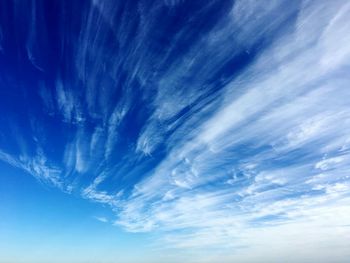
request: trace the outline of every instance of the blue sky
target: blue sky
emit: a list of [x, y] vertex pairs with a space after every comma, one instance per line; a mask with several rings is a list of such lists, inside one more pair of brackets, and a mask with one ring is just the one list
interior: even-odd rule
[[140, 262], [282, 262], [327, 262], [345, 262], [350, 256], [350, 105], [350, 75], [350, 2], [339, 0], [256, 1], [252, 0], [221, 1], [171, 0], [149, 1], [144, 0], [122, 1], [40, 1], [1, 1], [0, 10], [0, 262]]

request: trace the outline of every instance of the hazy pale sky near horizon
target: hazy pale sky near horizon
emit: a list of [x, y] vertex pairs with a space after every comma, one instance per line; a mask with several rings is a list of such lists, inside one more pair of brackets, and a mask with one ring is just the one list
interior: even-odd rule
[[347, 263], [350, 256], [350, 0], [276, 0], [270, 1], [248, 0], [122, 0], [75, 0], [2, 0], [0, 4], [0, 263], [58, 262], [63, 263], [147, 263], [318, 262]]

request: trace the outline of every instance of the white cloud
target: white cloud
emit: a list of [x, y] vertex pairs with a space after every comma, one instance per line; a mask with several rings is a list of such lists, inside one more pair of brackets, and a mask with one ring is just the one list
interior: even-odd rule
[[[300, 6], [294, 2], [272, 1], [267, 4], [252, 0], [235, 1], [229, 16], [222, 19], [179, 58], [175, 58], [167, 68], [162, 68], [176, 48], [177, 42], [186, 31], [180, 31], [159, 60], [150, 56], [145, 43], [158, 7], [151, 8], [146, 15], [139, 5], [142, 25], [135, 33], [135, 41], [128, 41], [125, 35], [129, 28], [129, 17], [125, 14], [119, 17], [123, 30], [113, 28], [116, 6], [104, 1], [93, 1], [93, 7], [87, 15], [86, 26], [80, 33], [75, 61], [78, 82], [87, 88], [81, 97], [59, 78], [56, 84], [56, 106], [65, 123], [76, 128], [65, 144], [61, 167], [51, 162], [42, 149], [31, 156], [24, 151], [25, 145], [21, 145], [21, 154], [16, 156], [0, 151], [0, 159], [32, 174], [40, 180], [71, 191], [76, 187], [84, 198], [110, 207], [116, 214], [116, 220], [96, 216], [100, 222], [111, 222], [131, 232], [158, 231], [161, 247], [198, 250], [206, 255], [209, 263], [221, 257], [210, 249], [224, 253], [236, 251], [230, 260], [241, 262], [256, 262], [257, 256], [272, 262], [278, 262], [277, 255], [296, 261], [315, 256], [312, 261], [333, 260], [340, 262], [349, 254], [344, 244], [349, 244], [349, 210], [348, 206], [349, 196], [350, 95], [348, 70], [350, 58], [349, 39], [350, 33], [349, 4], [342, 1], [301, 1]], [[135, 120], [135, 129], [142, 125], [140, 133], [125, 152], [116, 148], [117, 143], [129, 143], [130, 138], [124, 141], [120, 133], [121, 124], [134, 108], [133, 99], [142, 101], [146, 106], [140, 110], [146, 120]], [[125, 54], [118, 54], [120, 59], [107, 64], [105, 58], [111, 54], [104, 44], [110, 33], [117, 39], [119, 47]], [[237, 56], [245, 56], [249, 62], [238, 69], [231, 69], [238, 75], [219, 77], [224, 66]], [[51, 93], [44, 89], [39, 92], [47, 108], [51, 107]], [[142, 88], [142, 98], [134, 98], [131, 89], [134, 82]], [[325, 245], [333, 244], [339, 257], [325, 250]], [[182, 1], [165, 1], [168, 6], [174, 7]], [[279, 253], [267, 251], [266, 247], [275, 248]], [[165, 156], [158, 164], [157, 154]], [[325, 251], [322, 258], [316, 251]], [[245, 61], [237, 59], [237, 66]], [[84, 122], [88, 115], [92, 122]]]
[[[304, 3], [294, 28], [290, 29], [258, 57], [254, 63], [224, 88], [222, 105], [210, 119], [202, 119], [202, 125], [190, 128], [182, 134], [181, 143], [169, 147], [170, 152], [149, 177], [138, 183], [129, 199], [122, 204], [117, 223], [132, 231], [150, 231], [158, 228], [168, 233], [165, 241], [178, 247], [239, 245], [244, 239], [244, 246], [255, 248], [246, 251], [264, 252], [254, 245], [261, 236], [265, 239], [267, 228], [274, 233], [286, 230], [301, 234], [297, 228], [304, 230], [313, 225], [310, 235], [322, 224], [326, 224], [327, 209], [338, 211], [345, 224], [347, 211], [343, 204], [348, 184], [337, 180], [349, 180], [341, 175], [349, 172], [349, 168], [332, 149], [341, 150], [350, 126], [348, 120], [350, 116], [347, 100], [349, 79], [342, 71], [346, 58], [350, 58], [345, 42], [348, 22], [345, 18], [346, 3], [338, 2], [330, 4], [325, 1], [319, 4], [310, 0]], [[185, 105], [167, 103], [167, 95], [158, 95], [164, 102], [158, 115], [154, 115], [147, 127], [153, 127], [155, 120], [172, 117]], [[155, 149], [148, 140], [158, 143], [162, 142], [162, 128], [155, 126], [141, 135], [142, 147], [148, 154]], [[321, 181], [319, 171], [327, 169], [326, 179], [332, 176], [337, 179], [317, 188]], [[325, 54], [331, 54], [339, 48], [342, 55], [325, 63]], [[252, 22], [252, 32], [242, 32], [241, 37], [249, 36], [260, 27]], [[302, 247], [305, 242], [296, 235], [291, 240]], [[278, 246], [282, 235], [278, 235], [270, 244]], [[325, 240], [327, 230], [322, 230], [318, 237]], [[245, 7], [237, 3], [234, 13]], [[334, 41], [338, 35], [342, 44], [338, 46]], [[320, 247], [316, 245], [310, 248], [313, 254]], [[325, 154], [334, 156], [319, 162]], [[268, 14], [261, 22], [268, 24]], [[177, 101], [180, 92], [175, 94], [173, 102]], [[171, 76], [165, 83], [173, 84]], [[344, 234], [339, 240], [347, 241]], [[270, 14], [268, 6], [263, 10]], [[251, 16], [247, 10], [247, 22]], [[281, 251], [286, 251], [287, 247], [281, 247]], [[312, 217], [313, 223], [307, 223]]]
[[100, 217], [96, 216], [95, 219], [103, 223], [108, 223], [109, 222], [107, 218], [105, 217]]
[[57, 187], [64, 190], [64, 185], [61, 177], [61, 169], [57, 166], [50, 164], [44, 155], [42, 149], [38, 148], [36, 155], [32, 156], [24, 155], [26, 154], [21, 154], [18, 158], [12, 155], [6, 153], [0, 150], [0, 160], [4, 161], [12, 166], [23, 170], [34, 176], [38, 181]]

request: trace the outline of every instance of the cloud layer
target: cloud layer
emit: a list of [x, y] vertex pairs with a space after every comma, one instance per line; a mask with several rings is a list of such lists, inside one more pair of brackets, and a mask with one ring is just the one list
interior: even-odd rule
[[[207, 253], [207, 262], [213, 262], [223, 254], [222, 261], [256, 262], [256, 254], [270, 262], [282, 255], [296, 255], [290, 262], [307, 262], [311, 258], [326, 262], [343, 262], [350, 255], [345, 243], [349, 244], [350, 142], [349, 71], [350, 51], [350, 4], [345, 1], [272, 1], [268, 3], [250, 0], [226, 1], [126, 1], [120, 2], [95, 0], [81, 4], [65, 2], [45, 3], [37, 1], [4, 5], [7, 12], [0, 20], [0, 43], [1, 67], [7, 66], [0, 75], [1, 105], [0, 159], [31, 174], [40, 181], [95, 202], [110, 206], [116, 218], [95, 217], [102, 222], [111, 222], [127, 231], [160, 233], [154, 244], [155, 248], [189, 250], [193, 259], [205, 260], [197, 253]], [[26, 21], [12, 27], [11, 19]], [[22, 34], [11, 35], [14, 28]], [[321, 249], [331, 246], [334, 252]], [[54, 11], [53, 18], [47, 18]]]

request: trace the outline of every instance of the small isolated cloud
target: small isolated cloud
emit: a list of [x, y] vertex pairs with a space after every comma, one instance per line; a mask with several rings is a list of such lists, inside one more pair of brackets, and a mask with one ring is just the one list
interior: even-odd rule
[[108, 223], [109, 221], [106, 217], [102, 217], [96, 216], [94, 218], [99, 221], [103, 223]]

